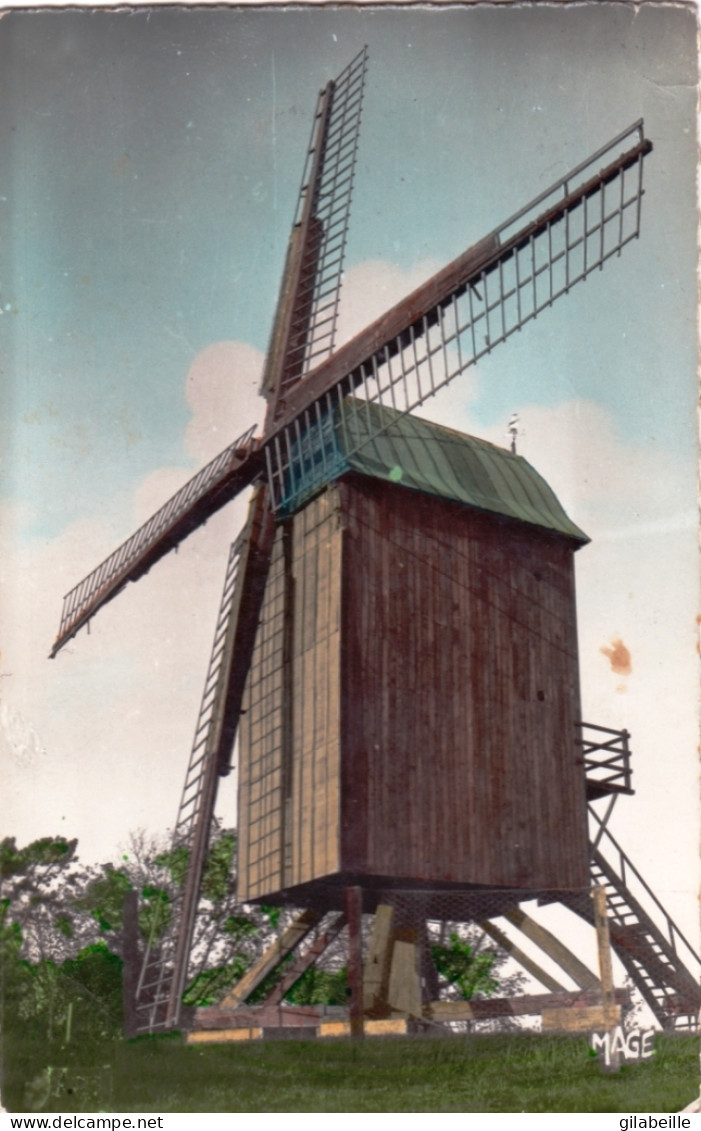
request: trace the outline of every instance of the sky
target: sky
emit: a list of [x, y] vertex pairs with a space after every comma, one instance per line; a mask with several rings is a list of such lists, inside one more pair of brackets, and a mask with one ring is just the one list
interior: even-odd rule
[[[163, 833], [174, 821], [204, 679], [229, 544], [246, 513], [244, 499], [229, 506], [104, 610], [51, 662], [48, 657], [66, 593], [211, 457], [265, 413], [257, 391], [318, 90], [368, 44], [369, 64], [339, 328], [342, 341], [640, 117], [655, 149], [646, 162], [641, 238], [424, 407], [429, 417], [505, 445], [510, 414], [520, 416], [519, 451], [540, 471], [593, 542], [577, 554], [578, 615], [584, 719], [631, 731], [636, 795], [619, 801], [611, 829], [685, 932], [696, 937], [698, 872], [696, 433], [695, 20], [693, 9], [671, 4], [572, 4], [552, 7], [234, 9], [12, 12], [0, 21], [0, 139], [4, 172], [0, 185], [0, 321], [2, 498], [0, 713], [4, 836], [76, 835], [84, 861], [114, 860], [134, 829]], [[221, 790], [220, 811], [227, 824], [235, 822], [235, 774]]]

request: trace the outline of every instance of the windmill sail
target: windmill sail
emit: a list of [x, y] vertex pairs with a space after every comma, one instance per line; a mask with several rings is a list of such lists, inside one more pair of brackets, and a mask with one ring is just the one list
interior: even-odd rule
[[[307, 474], [301, 437], [322, 428], [330, 413], [343, 417], [344, 401], [350, 396], [406, 413], [418, 406], [605, 263], [639, 235], [643, 184], [643, 158], [653, 147], [643, 136], [643, 122], [639, 121], [603, 147], [346, 344], [290, 392], [284, 418], [264, 443], [271, 491], [277, 507], [286, 494], [286, 484]], [[368, 416], [368, 428], [361, 442], [369, 442], [377, 432]], [[347, 452], [354, 439], [349, 436], [344, 442]]]
[[314, 118], [278, 306], [266, 362], [262, 391], [274, 401], [273, 414], [279, 409], [278, 399], [333, 351], [341, 283], [356, 162], [368, 48], [364, 48], [335, 81], [329, 83], [320, 93]]
[[187, 866], [184, 885], [172, 909], [172, 927], [155, 955], [146, 947], [136, 1005], [140, 1031], [150, 1031], [177, 1025], [186, 980], [200, 887], [212, 823], [218, 776], [225, 768], [233, 742], [248, 664], [247, 656], [252, 648], [274, 527], [264, 499], [265, 490], [260, 486], [252, 501], [245, 529], [231, 546], [209, 664], [184, 785], [173, 835], [173, 848], [187, 850]]
[[[197, 841], [202, 839], [203, 821], [211, 821], [211, 798], [216, 785], [215, 763], [211, 756], [212, 740], [217, 741], [217, 723], [221, 713], [219, 690], [221, 682], [221, 667], [226, 664], [230, 652], [229, 629], [231, 610], [235, 600], [244, 539], [243, 533], [231, 546], [227, 565], [225, 583], [215, 631], [213, 646], [173, 837], [173, 847], [187, 850], [189, 866]], [[173, 999], [179, 1003], [184, 987], [174, 982], [175, 953], [180, 935], [169, 932], [155, 952], [152, 940], [147, 940], [136, 996], [137, 1032], [163, 1029], [170, 1023]], [[194, 918], [193, 900], [187, 900], [185, 891], [181, 891], [171, 907], [171, 914], [181, 925], [185, 920], [188, 924], [187, 938], [190, 943]]]
[[[218, 775], [227, 771], [256, 632], [274, 537], [274, 523], [267, 490], [259, 486], [252, 501], [246, 530], [231, 550], [206, 684], [173, 842], [175, 848], [187, 848], [188, 863], [183, 890], [177, 907], [173, 909], [172, 929], [156, 957], [145, 953], [137, 1003], [143, 1031], [177, 1026], [186, 982], [200, 888], [214, 811]], [[284, 404], [284, 393], [300, 380], [312, 360], [325, 356], [332, 349], [356, 155], [367, 53], [365, 48], [335, 82], [329, 83], [319, 96], [295, 223], [293, 229], [264, 373], [263, 390], [269, 400], [266, 429]]]
[[[365, 47], [334, 82], [329, 83], [319, 96], [275, 322], [264, 375], [263, 389], [271, 398], [270, 420], [281, 403], [281, 396], [307, 372], [311, 364], [320, 362], [333, 348], [358, 141], [367, 56]], [[50, 654], [52, 658], [128, 581], [135, 581], [218, 510], [253, 482], [264, 466], [251, 442], [255, 428], [249, 430], [203, 468], [120, 547], [66, 594], [58, 633]]]
[[237, 439], [195, 475], [139, 529], [65, 596], [58, 635], [50, 653], [51, 659], [101, 607], [108, 602], [130, 581], [135, 581], [150, 569], [154, 563], [175, 547], [226, 503], [252, 482], [258, 470], [251, 447], [255, 425]]

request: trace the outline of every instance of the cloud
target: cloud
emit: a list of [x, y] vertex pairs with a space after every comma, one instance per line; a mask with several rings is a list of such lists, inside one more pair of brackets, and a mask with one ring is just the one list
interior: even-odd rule
[[342, 345], [433, 275], [442, 264], [425, 258], [407, 272], [382, 260], [366, 260], [349, 269], [343, 276], [337, 333], [337, 345]]
[[[629, 535], [644, 522], [688, 525], [693, 499], [688, 493], [693, 469], [678, 466], [668, 452], [660, 450], [653, 443], [632, 443], [619, 434], [614, 419], [603, 407], [591, 401], [576, 398], [554, 405], [524, 404], [518, 407], [521, 431], [518, 437], [518, 452], [532, 463], [553, 487], [571, 516], [591, 534], [587, 524], [592, 525], [597, 538], [619, 535], [623, 527]], [[505, 429], [493, 428], [482, 431], [485, 437], [499, 444], [505, 445]]]
[[254, 423], [262, 430], [265, 402], [258, 393], [261, 381], [264, 358], [261, 352], [241, 342], [223, 341], [208, 346], [193, 361], [186, 379], [186, 396], [192, 415], [185, 434], [185, 447], [189, 454], [199, 462], [204, 463], [210, 460]]
[[[36, 731], [23, 717], [20, 712], [12, 708], [5, 702], [0, 707], [0, 733], [10, 755], [19, 765], [31, 765], [40, 757], [46, 755], [46, 751]], [[12, 673], [2, 673], [6, 678], [10, 678]]]

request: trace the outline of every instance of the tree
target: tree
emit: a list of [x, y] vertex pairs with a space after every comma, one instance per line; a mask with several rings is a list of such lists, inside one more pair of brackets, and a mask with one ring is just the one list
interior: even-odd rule
[[[514, 969], [508, 954], [499, 947], [475, 924], [444, 922], [438, 931], [434, 930], [434, 940], [430, 948], [433, 960], [442, 981], [441, 996], [447, 999], [467, 1000], [492, 996], [497, 993], [504, 997], [514, 996], [522, 990], [528, 979], [520, 969]], [[494, 1019], [453, 1023], [464, 1031], [514, 1030], [522, 1027], [521, 1021], [513, 1017], [503, 1016]]]
[[21, 932], [23, 957], [31, 961], [61, 957], [77, 952], [83, 942], [93, 941], [79, 933], [71, 912], [71, 900], [79, 891], [84, 880], [84, 872], [78, 864], [76, 855], [77, 841], [58, 837], [47, 837], [34, 841], [21, 850], [17, 848], [15, 838], [5, 838], [0, 844], [0, 897], [5, 907], [6, 923], [15, 925]]
[[[279, 909], [241, 905], [236, 895], [236, 830], [224, 829], [217, 825], [212, 837], [203, 872], [201, 891], [192, 942], [188, 982], [184, 1000], [187, 1005], [207, 1005], [219, 1000], [269, 944], [275, 932], [290, 916]], [[185, 882], [188, 860], [188, 848], [176, 846], [158, 852], [152, 858], [163, 888], [171, 901], [176, 900]], [[158, 942], [157, 930], [151, 937]]]
[[475, 943], [462, 940], [457, 932], [451, 932], [449, 945], [435, 945], [431, 947], [431, 952], [436, 969], [451, 985], [457, 988], [464, 999], [469, 1001], [476, 994], [491, 996], [499, 987], [499, 981], [493, 976], [493, 968], [498, 964], [496, 950], [480, 949]]
[[[0, 975], [6, 1032], [17, 1023], [50, 1043], [78, 1024], [84, 1034], [89, 1030], [95, 1038], [113, 1036], [121, 1030], [121, 988], [124, 939], [123, 906], [126, 892], [137, 891], [140, 946], [159, 945], [171, 924], [187, 868], [187, 849], [165, 847], [162, 841], [136, 833], [118, 862], [84, 868], [77, 859], [77, 842], [58, 837], [43, 838], [19, 849], [11, 837], [0, 843]], [[206, 861], [195, 930], [190, 983], [186, 1000], [194, 1005], [214, 1002], [242, 974], [270, 939], [281, 909], [243, 908], [236, 899], [235, 832], [217, 828]]]

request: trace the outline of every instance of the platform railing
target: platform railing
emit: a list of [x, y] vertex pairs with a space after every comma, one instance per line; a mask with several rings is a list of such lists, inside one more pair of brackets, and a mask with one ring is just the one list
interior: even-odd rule
[[578, 732], [577, 743], [581, 747], [588, 797], [592, 799], [615, 793], [632, 793], [631, 753], [629, 743], [630, 735], [627, 730], [618, 730], [584, 722], [576, 722]]

